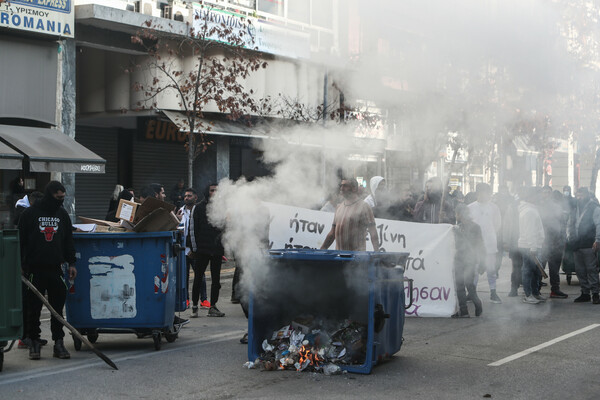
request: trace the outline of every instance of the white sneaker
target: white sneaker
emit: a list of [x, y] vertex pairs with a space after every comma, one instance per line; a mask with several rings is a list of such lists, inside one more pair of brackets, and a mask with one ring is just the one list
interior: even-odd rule
[[525, 303], [530, 304], [539, 304], [540, 302], [541, 301], [537, 299], [532, 295], [528, 296], [524, 296], [522, 301]]
[[192, 318], [197, 318], [198, 316], [198, 308], [197, 306], [193, 306], [192, 308], [192, 312], [190, 316]]

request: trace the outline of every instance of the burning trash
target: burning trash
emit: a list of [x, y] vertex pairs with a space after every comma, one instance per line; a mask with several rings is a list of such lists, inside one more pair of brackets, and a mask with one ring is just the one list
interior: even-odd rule
[[341, 365], [359, 365], [364, 363], [366, 358], [367, 325], [349, 320], [337, 323], [318, 321], [311, 317], [304, 318], [297, 318], [291, 323], [274, 332], [270, 337], [262, 342], [262, 352], [256, 360], [245, 364], [246, 368], [260, 368], [264, 370], [290, 370], [299, 371], [322, 372], [327, 375], [342, 374]]

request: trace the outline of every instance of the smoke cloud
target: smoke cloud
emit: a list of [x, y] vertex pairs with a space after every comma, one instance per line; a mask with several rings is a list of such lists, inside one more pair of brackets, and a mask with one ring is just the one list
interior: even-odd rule
[[[534, 116], [538, 113], [547, 114], [557, 127], [569, 118], [568, 99], [585, 88], [594, 88], [590, 76], [568, 51], [562, 5], [555, 2], [536, 0], [459, 0], [450, 2], [445, 0], [370, 1], [360, 0], [348, 3], [357, 6], [353, 15], [359, 14], [362, 34], [339, 38], [350, 50], [347, 62], [351, 72], [336, 73], [335, 83], [342, 87], [349, 105], [369, 99], [380, 108], [390, 110], [392, 118], [403, 121], [403, 128], [388, 137], [388, 144], [409, 146], [414, 142], [425, 143], [437, 153], [435, 146], [451, 128], [448, 121], [457, 119], [482, 138], [523, 115]], [[308, 128], [297, 128], [281, 134], [278, 139], [257, 141], [256, 146], [264, 152], [263, 161], [272, 167], [273, 175], [252, 180], [221, 181], [215, 200], [209, 210], [211, 222], [224, 228], [224, 244], [244, 268], [244, 285], [256, 293], [270, 275], [264, 253], [264, 230], [269, 218], [262, 205], [262, 201], [312, 208], [321, 204], [326, 195], [338, 183], [337, 168], [351, 169], [348, 153], [369, 154], [369, 148], [353, 149], [353, 127], [333, 124], [325, 128], [316, 125]], [[341, 20], [348, 27], [358, 21]]]

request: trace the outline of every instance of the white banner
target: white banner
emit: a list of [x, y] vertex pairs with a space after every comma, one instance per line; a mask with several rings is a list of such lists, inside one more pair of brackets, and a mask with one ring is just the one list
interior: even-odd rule
[[70, 38], [74, 38], [74, 7], [73, 0], [12, 0], [8, 1], [0, 2], [0, 26], [20, 30], [24, 30], [37, 33]]
[[[405, 277], [413, 280], [413, 304], [406, 312], [407, 316], [430, 317], [448, 317], [454, 313], [457, 302], [453, 275], [455, 248], [453, 226], [446, 224], [424, 224], [380, 219], [376, 219], [377, 229], [384, 252], [410, 252], [405, 268]], [[295, 249], [304, 248], [319, 249], [331, 227], [334, 214], [319, 211], [270, 203], [265, 203], [270, 212], [269, 244], [271, 249]], [[410, 297], [408, 283], [405, 288], [407, 304]], [[372, 245], [367, 238], [367, 251], [373, 251]], [[334, 243], [329, 249], [335, 249]]]

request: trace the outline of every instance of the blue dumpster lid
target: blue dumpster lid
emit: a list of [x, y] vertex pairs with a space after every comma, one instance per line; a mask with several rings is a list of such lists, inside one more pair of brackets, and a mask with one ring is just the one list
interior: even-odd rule
[[76, 239], [97, 239], [101, 238], [112, 239], [146, 238], [157, 237], [172, 237], [176, 231], [160, 231], [158, 232], [145, 232], [141, 233], [133, 232], [120, 232], [108, 233], [100, 232], [96, 233], [80, 232], [74, 232], [73, 234]]
[[273, 249], [269, 251], [270, 258], [280, 258], [290, 260], [320, 260], [324, 261], [333, 260], [343, 260], [363, 262], [376, 259], [388, 264], [395, 265], [403, 265], [410, 253], [398, 252], [381, 252], [353, 251], [331, 250], [299, 249]]

